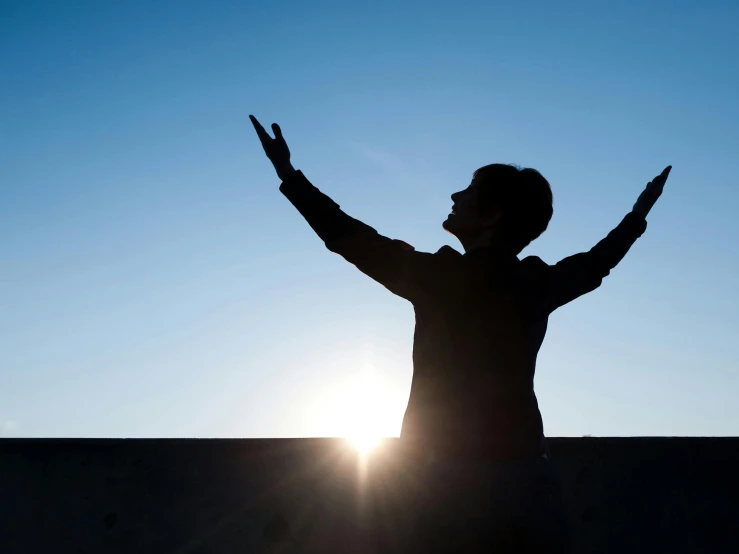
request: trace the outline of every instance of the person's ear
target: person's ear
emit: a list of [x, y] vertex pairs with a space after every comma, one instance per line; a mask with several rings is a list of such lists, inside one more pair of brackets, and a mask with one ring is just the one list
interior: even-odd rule
[[495, 207], [490, 213], [483, 216], [482, 219], [483, 226], [488, 228], [493, 227], [501, 220], [503, 215], [501, 210]]

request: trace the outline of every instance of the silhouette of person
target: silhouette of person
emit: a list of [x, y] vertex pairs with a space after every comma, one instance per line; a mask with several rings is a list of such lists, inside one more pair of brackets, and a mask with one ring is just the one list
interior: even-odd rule
[[464, 254], [445, 246], [435, 253], [416, 252], [412, 246], [386, 237], [346, 213], [291, 165], [289, 150], [278, 124], [273, 124], [273, 139], [253, 116], [249, 116], [263, 147], [281, 180], [280, 189], [331, 251], [338, 254], [395, 294], [413, 303], [416, 319], [411, 390], [401, 429], [401, 442], [422, 461], [419, 477], [425, 484], [419, 495], [418, 522], [408, 551], [431, 552], [565, 552], [568, 536], [557, 475], [550, 462], [534, 388], [535, 363], [546, 332], [548, 317], [554, 310], [599, 287], [646, 229], [646, 216], [662, 193], [671, 165], [645, 187], [632, 209], [614, 229], [588, 252], [575, 254], [551, 266], [535, 256], [519, 259], [520, 252], [546, 229], [554, 211], [550, 184], [537, 170], [495, 163], [477, 169], [468, 187], [451, 195], [453, 206], [442, 226], [460, 241]]

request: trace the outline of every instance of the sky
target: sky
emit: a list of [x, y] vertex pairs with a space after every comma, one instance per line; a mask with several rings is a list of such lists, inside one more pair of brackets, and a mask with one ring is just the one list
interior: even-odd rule
[[539, 359], [535, 384], [547, 436], [737, 435], [739, 431], [739, 291], [739, 187], [735, 168], [739, 146], [739, 4], [733, 1], [513, 2], [317, 2], [0, 0], [0, 437], [298, 437], [351, 435], [364, 425], [383, 435], [398, 435], [412, 377], [413, 308], [326, 249], [285, 197], [248, 121], [251, 112], [266, 125], [279, 121], [296, 166], [351, 215], [424, 251], [460, 245], [440, 228], [451, 206], [450, 194], [467, 186], [476, 167], [497, 161], [535, 167], [547, 177], [554, 189], [555, 213], [548, 231], [523, 252], [551, 262], [590, 248], [628, 213], [642, 188], [669, 163], [674, 166], [663, 196], [648, 218], [650, 228], [598, 290], [554, 313]]

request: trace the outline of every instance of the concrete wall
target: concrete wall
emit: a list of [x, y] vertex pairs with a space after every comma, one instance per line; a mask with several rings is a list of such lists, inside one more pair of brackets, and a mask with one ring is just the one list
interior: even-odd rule
[[[408, 482], [394, 440], [389, 440], [364, 466], [344, 441], [333, 439], [248, 440], [0, 440], [0, 552], [4, 554], [53, 553], [208, 553], [289, 552], [311, 553], [392, 552], [390, 529], [404, 525], [403, 498]], [[702, 438], [588, 439], [551, 439], [552, 455], [564, 481], [566, 500], [575, 534], [575, 553], [739, 553], [739, 438]]]

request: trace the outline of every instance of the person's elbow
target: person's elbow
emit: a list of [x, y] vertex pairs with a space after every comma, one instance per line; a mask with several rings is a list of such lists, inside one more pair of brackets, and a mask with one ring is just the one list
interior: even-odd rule
[[583, 255], [583, 271], [589, 274], [592, 280], [601, 281], [610, 275], [610, 272], [614, 269], [618, 262], [618, 260], [614, 260], [603, 252], [596, 248]]

